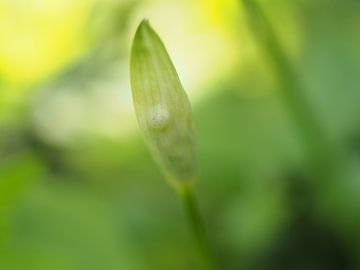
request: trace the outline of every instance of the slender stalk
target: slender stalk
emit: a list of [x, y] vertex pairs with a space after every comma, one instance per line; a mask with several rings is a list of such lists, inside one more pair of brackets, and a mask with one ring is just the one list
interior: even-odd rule
[[[332, 196], [331, 201], [325, 202], [332, 216], [337, 209], [342, 209], [338, 205], [343, 205], [347, 203], [344, 195], [338, 191], [338, 187], [350, 177], [347, 170], [345, 154], [342, 150], [331, 142], [325, 129], [318, 118], [311, 103], [307, 99], [304, 89], [294, 69], [286, 55], [282, 46], [273, 29], [271, 24], [263, 10], [256, 0], [241, 0], [244, 5], [248, 19], [255, 37], [264, 54], [271, 63], [274, 71], [280, 83], [281, 95], [293, 121], [297, 125], [298, 131], [301, 137], [308, 160], [308, 165], [315, 180], [311, 183], [318, 184], [313, 188], [321, 188], [323, 193], [325, 189], [330, 194], [336, 192], [337, 196]], [[356, 243], [360, 241], [359, 229], [360, 219], [352, 214], [345, 219], [343, 212], [339, 213], [344, 219], [343, 224], [345, 228], [352, 232], [350, 241], [354, 246], [358, 246], [356, 254], [360, 254], [360, 247]]]
[[249, 22], [255, 37], [262, 51], [272, 65], [273, 70], [278, 78], [280, 85], [280, 93], [285, 105], [290, 113], [290, 116], [295, 124], [303, 142], [308, 159], [309, 166], [315, 177], [319, 180], [327, 181], [331, 179], [335, 181], [342, 173], [342, 161], [339, 157], [338, 150], [335, 150], [322, 124], [307, 97], [301, 82], [299, 80], [297, 75], [285, 53], [274, 31], [270, 22], [260, 6], [258, 4], [256, 0], [242, 0], [244, 5]]
[[197, 250], [198, 254], [201, 258], [202, 264], [203, 269], [211, 270], [215, 269], [213, 257], [211, 251], [210, 245], [207, 237], [204, 223], [199, 210], [195, 196], [194, 190], [192, 184], [183, 183], [178, 187], [177, 192], [180, 199], [183, 205], [183, 207], [189, 227], [191, 231]]

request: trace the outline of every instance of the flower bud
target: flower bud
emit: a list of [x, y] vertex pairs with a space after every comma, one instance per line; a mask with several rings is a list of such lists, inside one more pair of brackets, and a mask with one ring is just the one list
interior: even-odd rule
[[152, 155], [163, 171], [168, 179], [174, 181], [188, 181], [193, 179], [196, 171], [195, 145], [195, 141], [190, 103], [179, 79], [178, 75], [162, 41], [145, 19], [138, 27], [133, 43], [131, 55], [130, 71], [133, 101], [140, 129]]

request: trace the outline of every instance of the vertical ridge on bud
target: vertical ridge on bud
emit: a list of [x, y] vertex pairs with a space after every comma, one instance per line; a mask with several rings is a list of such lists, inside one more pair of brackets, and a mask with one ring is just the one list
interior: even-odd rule
[[130, 70], [132, 93], [135, 110], [139, 125], [145, 140], [154, 158], [169, 179], [177, 181], [188, 181], [194, 178], [196, 172], [195, 141], [190, 103], [182, 86], [175, 68], [160, 38], [152, 28], [147, 20], [143, 20], [137, 30], [134, 39], [131, 53]]

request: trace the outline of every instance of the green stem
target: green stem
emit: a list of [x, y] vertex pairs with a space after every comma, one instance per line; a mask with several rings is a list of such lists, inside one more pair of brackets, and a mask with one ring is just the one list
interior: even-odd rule
[[247, 14], [250, 25], [261, 49], [271, 64], [280, 84], [281, 96], [295, 124], [296, 124], [307, 154], [309, 166], [317, 179], [327, 181], [331, 179], [335, 181], [342, 169], [342, 161], [338, 156], [338, 151], [334, 149], [332, 144], [322, 124], [309, 101], [298, 77], [283, 49], [268, 19], [256, 0], [242, 0]]
[[346, 187], [341, 185], [349, 179], [345, 155], [342, 149], [333, 144], [329, 138], [325, 128], [323, 127], [314, 110], [307, 98], [303, 87], [294, 69], [286, 55], [282, 46], [273, 29], [271, 24], [263, 10], [258, 4], [256, 0], [241, 0], [244, 5], [248, 19], [255, 37], [264, 54], [271, 63], [274, 71], [280, 83], [281, 95], [286, 106], [293, 121], [297, 126], [308, 160], [308, 164], [313, 176], [317, 181], [312, 181], [313, 187], [326, 193], [330, 196], [323, 206], [327, 208], [331, 216], [338, 215], [344, 218], [343, 224], [346, 229], [352, 232], [350, 241], [354, 243], [359, 241], [359, 218], [353, 217], [355, 215], [343, 216], [343, 212], [336, 212], [350, 206], [342, 194], [345, 194], [339, 191], [339, 187]]
[[177, 190], [179, 197], [183, 205], [184, 210], [188, 224], [192, 234], [198, 253], [201, 258], [203, 269], [211, 270], [215, 269], [213, 259], [209, 242], [207, 237], [204, 223], [199, 210], [195, 196], [194, 191], [192, 184], [183, 183]]

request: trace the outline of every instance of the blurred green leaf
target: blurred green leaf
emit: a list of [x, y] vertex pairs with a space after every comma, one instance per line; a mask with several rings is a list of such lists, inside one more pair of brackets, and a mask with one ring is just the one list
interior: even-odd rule
[[[27, 155], [14, 158], [11, 161], [5, 162], [0, 166], [0, 227], [6, 224], [6, 218], [10, 210], [15, 206], [17, 202], [21, 197], [24, 192], [35, 182], [43, 172], [43, 168], [41, 164], [34, 156], [30, 155]], [[1, 234], [4, 230], [0, 230], [0, 240], [1, 238]]]

